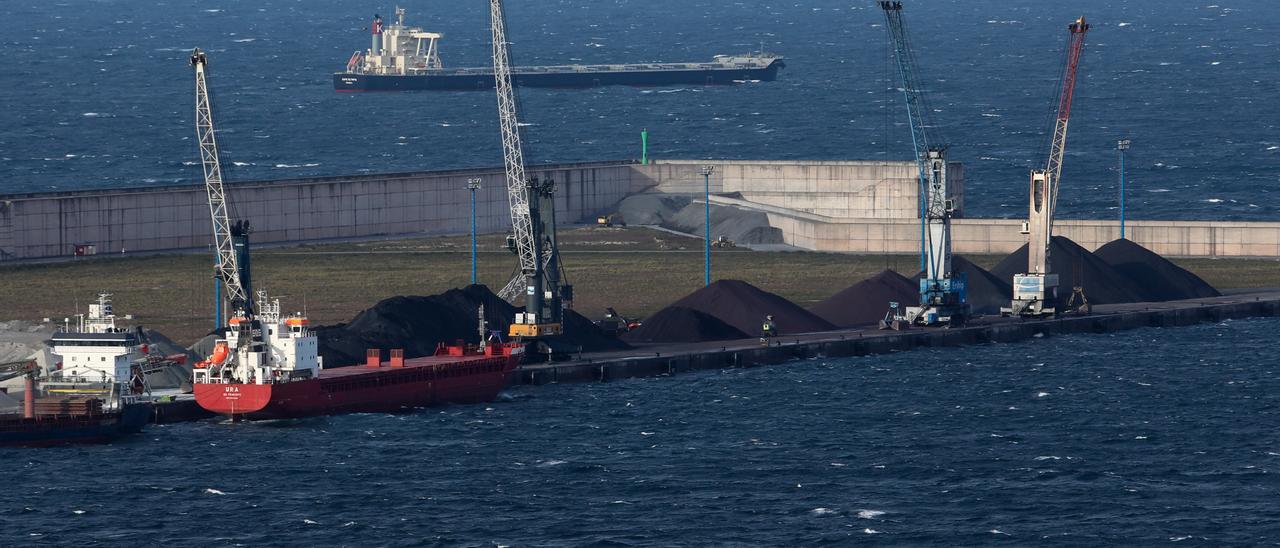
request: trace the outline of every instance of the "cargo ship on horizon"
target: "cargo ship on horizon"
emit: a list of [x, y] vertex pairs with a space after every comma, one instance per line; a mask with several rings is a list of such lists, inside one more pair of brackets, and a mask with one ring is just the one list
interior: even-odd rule
[[[372, 40], [371, 49], [356, 52], [349, 58], [345, 71], [335, 73], [333, 79], [335, 92], [433, 90], [449, 91], [492, 90], [495, 84], [493, 67], [445, 68], [439, 56], [439, 42], [443, 35], [404, 25], [404, 9], [396, 8], [396, 22], [383, 28], [381, 17], [375, 15], [371, 26]], [[710, 62], [533, 66], [513, 67], [513, 82], [515, 86], [566, 88], [582, 88], [612, 85], [648, 86], [689, 85], [717, 85], [776, 80], [778, 71], [785, 66], [782, 56], [761, 52], [736, 55], [717, 55]]]
[[195, 399], [203, 409], [238, 420], [268, 420], [363, 412], [391, 412], [451, 403], [477, 403], [493, 400], [505, 385], [507, 376], [524, 357], [524, 345], [508, 343], [441, 345], [433, 356], [405, 359], [402, 350], [392, 348], [389, 362], [383, 362], [380, 349], [368, 349], [366, 364], [325, 369], [318, 351], [318, 338], [303, 315], [280, 316], [278, 301], [269, 303], [261, 298], [261, 310], [251, 318], [235, 317], [230, 320], [227, 338], [217, 341], [210, 358], [195, 365]]

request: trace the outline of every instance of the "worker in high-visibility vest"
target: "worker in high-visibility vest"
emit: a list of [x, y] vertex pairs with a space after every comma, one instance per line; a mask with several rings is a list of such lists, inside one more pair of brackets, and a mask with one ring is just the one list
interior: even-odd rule
[[762, 325], [762, 331], [761, 342], [767, 345], [768, 339], [776, 335], [777, 328], [772, 315], [766, 315], [765, 319]]

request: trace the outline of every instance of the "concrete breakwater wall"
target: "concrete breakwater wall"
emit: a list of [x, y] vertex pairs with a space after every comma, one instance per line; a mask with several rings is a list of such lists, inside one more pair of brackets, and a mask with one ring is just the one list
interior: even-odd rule
[[[920, 233], [916, 166], [910, 162], [834, 161], [713, 161], [665, 160], [634, 168], [643, 180], [641, 185], [660, 192], [701, 196], [704, 183], [698, 169], [705, 164], [715, 168], [709, 180], [712, 192], [726, 195], [712, 197], [713, 202], [767, 213], [770, 225], [781, 230], [786, 244], [813, 251], [849, 253], [919, 253]], [[1125, 237], [1160, 254], [1172, 257], [1249, 257], [1280, 258], [1280, 222], [1170, 221], [1128, 220]], [[953, 248], [957, 253], [1008, 254], [1027, 242], [1021, 231], [1021, 219], [981, 219], [964, 217], [964, 168], [953, 162], [948, 167], [952, 199], [960, 216], [953, 224]], [[1119, 237], [1118, 219], [1092, 220], [1060, 219], [1054, 222], [1055, 233], [1069, 238], [1092, 251]]]
[[[911, 162], [831, 161], [756, 161], [672, 160], [643, 165], [627, 161], [531, 166], [530, 175], [555, 179], [560, 223], [590, 222], [595, 215], [612, 211], [623, 197], [645, 191], [701, 196], [704, 182], [699, 170], [704, 164], [715, 167], [709, 179], [714, 202], [765, 212], [771, 226], [780, 229], [786, 244], [815, 251], [858, 253], [917, 253], [919, 248], [918, 191], [915, 167]], [[234, 216], [251, 220], [255, 242], [262, 244], [296, 243], [343, 239], [388, 238], [467, 233], [471, 227], [467, 180], [482, 178], [482, 189], [476, 193], [478, 230], [483, 233], [506, 232], [510, 225], [504, 170], [495, 168], [227, 183]], [[12, 195], [0, 195], [0, 261], [71, 257], [78, 246], [91, 246], [97, 254], [209, 248], [211, 241], [209, 214], [203, 185], [173, 186]], [[1280, 257], [1280, 223], [1189, 221], [1129, 221], [1128, 238], [1162, 255], [1188, 257]], [[1025, 243], [1019, 220], [958, 218], [954, 223], [953, 248], [960, 253], [1006, 254]], [[1115, 220], [1058, 220], [1054, 230], [1093, 250], [1119, 236]], [[953, 199], [959, 212], [964, 213], [964, 168], [955, 162], [949, 166]]]
[[1033, 321], [1004, 320], [958, 329], [937, 329], [896, 332], [867, 331], [843, 331], [797, 337], [784, 337], [767, 347], [745, 341], [732, 341], [727, 346], [709, 345], [717, 348], [691, 350], [642, 348], [629, 353], [614, 353], [561, 363], [526, 365], [510, 374], [508, 384], [543, 384], [561, 382], [604, 382], [629, 378], [672, 375], [690, 371], [778, 364], [799, 360], [875, 355], [924, 348], [1015, 342], [1038, 337], [1082, 333], [1108, 333], [1147, 327], [1169, 328], [1227, 320], [1280, 315], [1280, 293], [1273, 292], [1177, 302], [1097, 307], [1092, 315]]
[[[482, 188], [476, 193], [477, 229], [485, 234], [508, 230], [510, 221], [504, 170], [483, 169], [351, 176], [231, 183], [225, 185], [234, 218], [250, 219], [256, 243], [277, 243], [342, 239], [467, 233], [470, 229], [470, 199], [467, 180], [480, 177]], [[72, 256], [77, 245], [93, 245], [97, 254], [201, 248], [211, 246], [211, 222], [204, 185], [173, 186], [0, 196], [0, 260], [27, 259]], [[577, 222], [611, 207], [628, 194], [640, 190], [630, 162], [603, 162], [529, 167], [530, 176], [553, 178], [557, 183], [557, 212], [562, 222]]]

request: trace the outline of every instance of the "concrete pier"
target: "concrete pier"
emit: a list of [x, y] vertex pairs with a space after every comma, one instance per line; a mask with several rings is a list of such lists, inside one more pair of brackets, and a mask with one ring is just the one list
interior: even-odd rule
[[972, 326], [957, 329], [937, 328], [902, 331], [844, 330], [784, 337], [773, 340], [765, 347], [756, 339], [676, 345], [645, 344], [628, 351], [588, 354], [566, 362], [524, 365], [508, 377], [509, 384], [541, 384], [563, 382], [604, 382], [629, 378], [673, 375], [689, 371], [779, 364], [799, 360], [873, 355], [927, 348], [1025, 341], [1032, 338], [1078, 333], [1107, 333], [1146, 327], [1170, 328], [1226, 320], [1280, 315], [1280, 291], [1258, 291], [1212, 298], [1183, 301], [1096, 306], [1092, 314], [1041, 320], [1023, 320], [1015, 318], [990, 318], [977, 320]]

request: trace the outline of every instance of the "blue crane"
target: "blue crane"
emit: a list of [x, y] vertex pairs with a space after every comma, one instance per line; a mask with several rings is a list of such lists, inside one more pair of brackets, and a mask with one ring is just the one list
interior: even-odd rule
[[946, 147], [936, 135], [936, 128], [929, 120], [930, 113], [919, 79], [914, 56], [902, 16], [902, 1], [879, 1], [885, 17], [906, 102], [919, 180], [921, 231], [921, 266], [923, 273], [920, 283], [920, 305], [898, 311], [895, 306], [882, 324], [883, 328], [899, 328], [909, 325], [963, 325], [969, 316], [969, 307], [965, 299], [966, 277], [951, 271], [951, 219], [954, 213], [954, 202], [948, 198]]

